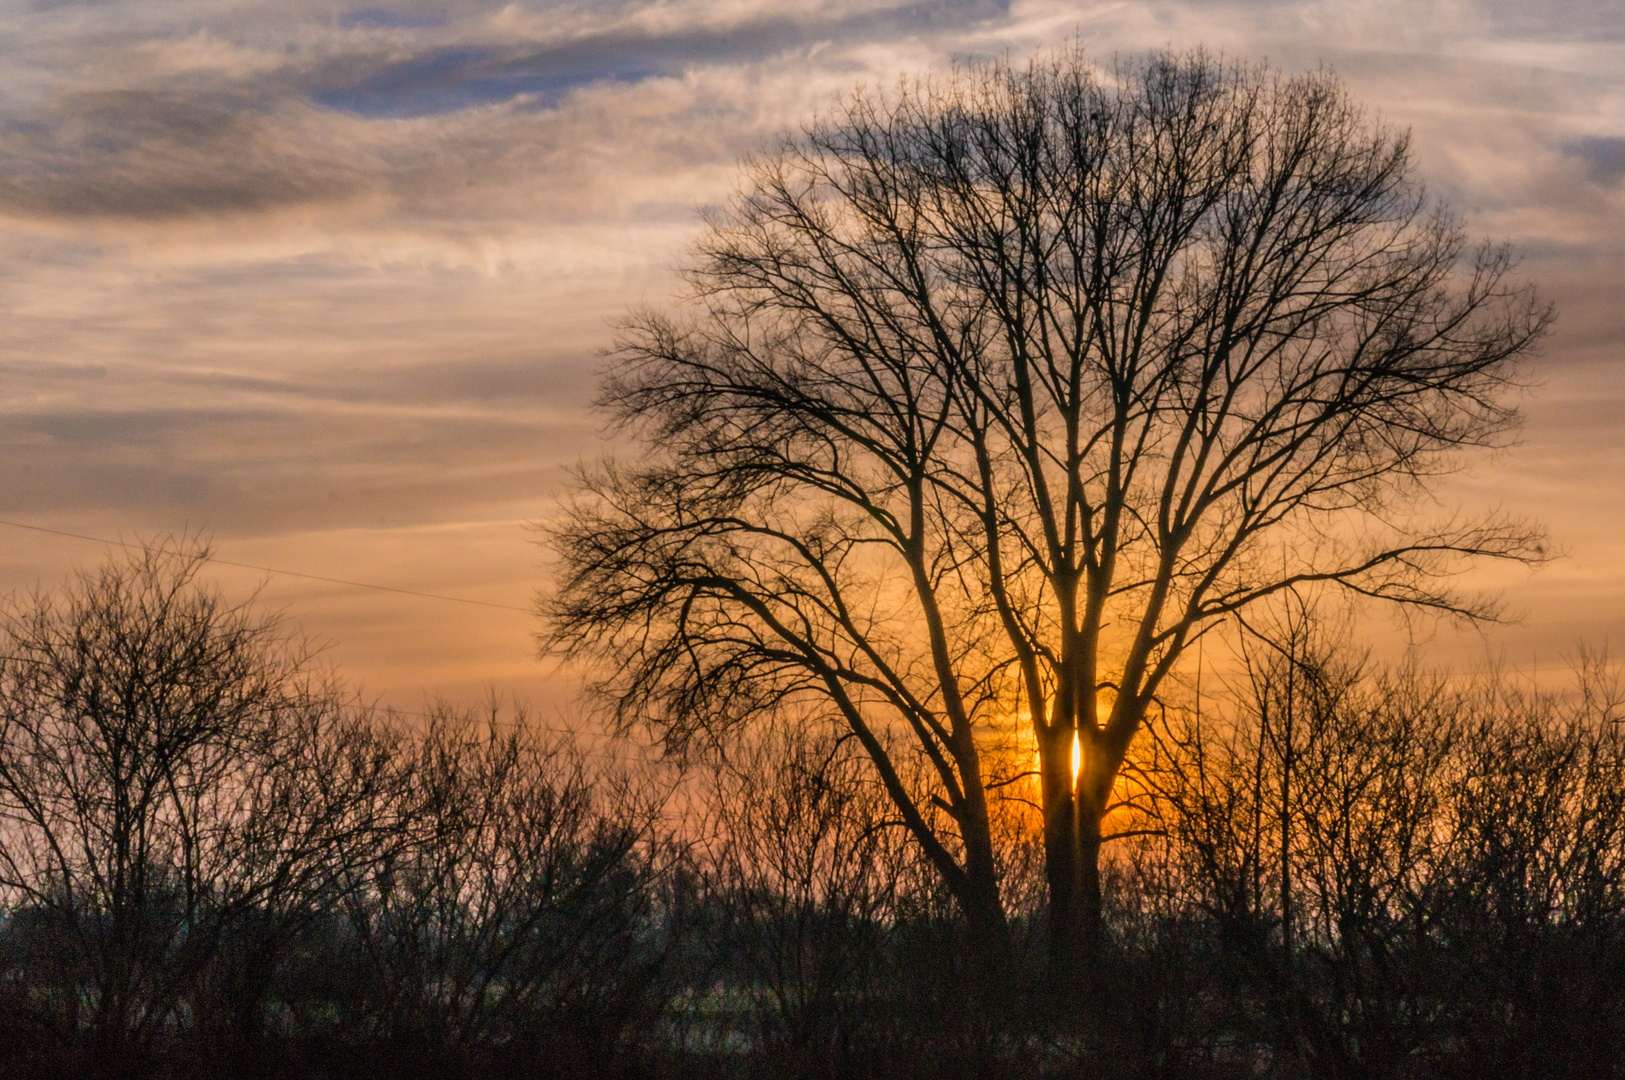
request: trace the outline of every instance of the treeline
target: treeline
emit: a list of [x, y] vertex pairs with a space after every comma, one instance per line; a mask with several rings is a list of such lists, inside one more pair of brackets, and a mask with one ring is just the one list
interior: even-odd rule
[[1619, 1076], [1625, 1057], [1625, 703], [1601, 662], [1582, 666], [1574, 693], [1549, 694], [1510, 676], [1460, 681], [1350, 661], [1347, 643], [1300, 616], [1248, 641], [1244, 675], [1228, 689], [1164, 711], [1110, 818], [1109, 925], [1095, 979], [1060, 994], [1045, 979], [1043, 859], [1020, 780], [1000, 789], [1000, 870], [1016, 936], [1007, 979], [986, 987], [969, 965], [960, 916], [851, 746], [813, 727], [755, 732], [720, 747], [690, 747], [690, 766], [636, 766], [536, 724], [517, 709], [436, 709], [429, 718], [396, 716], [361, 704], [282, 626], [199, 585], [200, 551], [155, 546], [7, 609], [0, 676], [0, 1072], [7, 1076], [898, 1076]]

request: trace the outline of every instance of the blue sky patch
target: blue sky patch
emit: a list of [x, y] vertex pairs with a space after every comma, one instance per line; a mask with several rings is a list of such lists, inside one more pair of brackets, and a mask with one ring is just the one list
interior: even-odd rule
[[1585, 137], [1575, 141], [1567, 149], [1571, 155], [1578, 158], [1584, 163], [1587, 177], [1600, 186], [1611, 187], [1625, 180], [1625, 137]]
[[437, 47], [400, 60], [380, 61], [366, 72], [333, 73], [311, 99], [325, 107], [373, 117], [405, 117], [445, 113], [534, 93], [550, 104], [574, 88], [601, 82], [635, 82], [662, 75], [675, 75], [694, 65], [748, 63], [828, 41], [879, 41], [1002, 17], [1008, 10], [1008, 0], [938, 0], [825, 17], [768, 16], [725, 27], [700, 26], [664, 33], [615, 30], [557, 43]]
[[409, 30], [436, 29], [446, 25], [445, 15], [430, 13], [405, 13], [376, 8], [368, 8], [342, 14], [339, 18], [339, 25], [345, 29], [361, 28], [404, 29]]

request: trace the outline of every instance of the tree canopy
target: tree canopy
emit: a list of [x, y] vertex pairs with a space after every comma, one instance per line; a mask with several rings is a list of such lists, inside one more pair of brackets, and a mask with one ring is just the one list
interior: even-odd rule
[[596, 683], [625, 725], [648, 724], [674, 747], [785, 715], [826, 719], [862, 745], [904, 822], [937, 868], [992, 959], [1004, 932], [989, 816], [1014, 767], [996, 751], [1015, 735], [1037, 745], [1055, 964], [1085, 967], [1099, 916], [1101, 822], [1128, 750], [1183, 652], [1207, 628], [1285, 590], [1323, 586], [1471, 619], [1495, 614], [1489, 602], [1451, 589], [1448, 577], [1472, 558], [1538, 559], [1539, 531], [1506, 516], [1428, 518], [1419, 497], [1467, 451], [1502, 446], [1517, 421], [1507, 393], [1550, 316], [1501, 247], [1470, 245], [1460, 220], [1426, 196], [1405, 134], [1372, 120], [1329, 72], [1288, 76], [1194, 52], [1097, 65], [1072, 45], [1020, 65], [998, 60], [851, 95], [830, 113], [744, 163], [736, 197], [712, 214], [685, 270], [689, 294], [675, 310], [638, 312], [625, 322], [600, 399], [639, 451], [583, 475], [579, 496], [554, 534], [563, 576], [544, 606], [552, 646], [593, 661]]

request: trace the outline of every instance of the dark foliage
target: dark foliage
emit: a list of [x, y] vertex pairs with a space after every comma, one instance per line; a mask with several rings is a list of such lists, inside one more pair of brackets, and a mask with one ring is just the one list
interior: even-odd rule
[[961, 992], [977, 976], [966, 921], [853, 746], [814, 721], [765, 730], [686, 772], [623, 769], [508, 709], [478, 715], [446, 709], [412, 727], [358, 705], [313, 669], [278, 626], [196, 584], [201, 553], [153, 549], [13, 609], [6, 622], [0, 765], [5, 916], [0, 924], [0, 1072], [7, 1077], [1106, 1077], [1602, 1077], [1622, 1074], [1625, 1042], [1625, 699], [1600, 660], [1582, 663], [1573, 692], [1544, 693], [1508, 676], [1466, 682], [1368, 665], [1301, 611], [1246, 641], [1241, 675], [1224, 695], [1160, 715], [1149, 755], [1135, 760], [1107, 863], [1102, 991], [1085, 1011], [1046, 991], [1042, 858], [1015, 787], [997, 819], [1003, 904], [1014, 932], [1011, 977], [995, 1001]]

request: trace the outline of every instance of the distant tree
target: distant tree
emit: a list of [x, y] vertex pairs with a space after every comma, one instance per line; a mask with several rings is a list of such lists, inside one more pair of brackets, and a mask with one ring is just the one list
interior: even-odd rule
[[1208, 953], [1186, 946], [1183, 957], [1205, 986], [1186, 993], [1209, 1008], [1207, 1041], [1226, 1028], [1236, 1045], [1271, 1045], [1280, 1070], [1296, 1075], [1463, 1076], [1512, 1070], [1519, 1076], [1613, 1075], [1621, 1052], [1625, 938], [1625, 683], [1600, 655], [1582, 655], [1569, 687], [1542, 690], [1508, 671], [1456, 678], [1406, 665], [1389, 669], [1370, 662], [1341, 626], [1294, 602], [1278, 617], [1256, 620], [1241, 646], [1241, 675], [1214, 695], [1231, 701], [1217, 717], [1171, 707], [1148, 724], [1158, 753], [1136, 762], [1156, 832], [1140, 838], [1118, 891], [1201, 929]]
[[[1019, 723], [1036, 743], [1050, 895], [1050, 960], [1058, 977], [1087, 981], [1101, 917], [1100, 851], [1115, 780], [1157, 694], [1202, 631], [1281, 591], [1315, 584], [1471, 619], [1493, 617], [1492, 605], [1450, 590], [1443, 579], [1469, 558], [1538, 559], [1539, 533], [1507, 518], [1424, 520], [1413, 508], [1464, 451], [1501, 445], [1517, 420], [1505, 394], [1550, 314], [1511, 274], [1505, 248], [1468, 246], [1458, 220], [1424, 196], [1405, 135], [1371, 121], [1326, 72], [1290, 78], [1197, 53], [1156, 55], [1103, 70], [1069, 46], [1022, 67], [995, 61], [852, 96], [832, 113], [745, 164], [737, 197], [713, 214], [686, 272], [692, 296], [676, 314], [638, 313], [626, 323], [599, 401], [641, 444], [635, 457], [591, 471], [552, 535], [563, 564], [557, 590], [543, 604], [549, 646], [589, 660], [621, 724], [647, 724], [675, 748], [786, 712], [826, 717], [862, 745], [900, 816], [960, 903], [988, 964], [1000, 965], [1006, 940], [989, 806], [1012, 767], [989, 749]], [[916, 754], [933, 782], [922, 792], [906, 779]]]
[[895, 991], [896, 972], [886, 967], [887, 925], [900, 921], [900, 898], [916, 878], [918, 849], [886, 824], [893, 812], [890, 801], [867, 774], [866, 763], [830, 732], [773, 728], [735, 746], [715, 770], [706, 802], [710, 811], [708, 864], [715, 894], [727, 919], [726, 946], [743, 955], [731, 958], [754, 983], [752, 1013], [765, 1051], [782, 1059], [786, 1071], [856, 1050], [854, 1043], [876, 1025], [886, 994]]
[[[228, 601], [196, 580], [209, 551], [190, 542], [152, 544], [73, 578], [62, 590], [8, 602], [0, 612], [0, 905], [24, 917], [29, 968], [21, 974], [62, 1010], [56, 1023], [71, 1042], [88, 1037], [95, 1051], [122, 1066], [191, 1021], [220, 1020], [235, 1029], [259, 1023], [278, 943], [265, 939], [309, 914], [350, 860], [369, 857], [390, 828], [390, 754], [364, 711], [354, 709], [342, 689], [310, 665], [308, 653], [271, 617]], [[227, 946], [241, 954], [219, 964]]]
[[421, 1065], [423, 1053], [445, 1055], [450, 1068], [462, 1056], [498, 1047], [509, 1069], [529, 1059], [551, 1060], [554, 1075], [601, 1075], [665, 1006], [664, 953], [654, 900], [662, 853], [655, 828], [662, 805], [655, 787], [593, 762], [565, 736], [547, 733], [521, 707], [504, 714], [493, 702], [484, 718], [445, 706], [435, 708], [420, 733], [406, 744], [410, 782], [402, 804], [414, 818], [405, 844], [358, 870], [341, 906], [353, 950], [346, 979], [329, 970], [331, 1005], [347, 1022], [348, 1032], [411, 1056], [402, 1066]]

